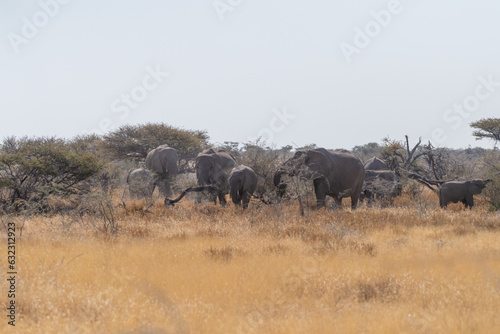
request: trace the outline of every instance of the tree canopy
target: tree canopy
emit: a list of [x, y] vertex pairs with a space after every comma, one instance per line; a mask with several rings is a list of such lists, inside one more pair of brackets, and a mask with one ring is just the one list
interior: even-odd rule
[[167, 144], [171, 147], [177, 150], [180, 159], [187, 160], [192, 159], [208, 145], [208, 136], [206, 131], [180, 129], [163, 123], [148, 123], [140, 125], [125, 125], [110, 133], [104, 136], [102, 145], [106, 153], [107, 158], [111, 160], [118, 159], [123, 159], [132, 154], [138, 157], [145, 158], [148, 152], [160, 145]]
[[477, 140], [481, 140], [485, 138], [493, 140], [495, 144], [495, 148], [500, 139], [500, 118], [483, 118], [478, 121], [470, 123], [470, 126], [475, 129], [478, 129], [473, 132], [473, 136], [475, 136]]

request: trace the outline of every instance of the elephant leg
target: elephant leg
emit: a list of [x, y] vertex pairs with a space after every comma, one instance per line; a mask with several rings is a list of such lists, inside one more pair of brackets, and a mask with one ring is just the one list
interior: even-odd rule
[[[221, 193], [220, 191], [216, 191], [216, 192], [210, 190], [208, 193], [208, 197], [209, 201], [213, 202], [215, 206], [217, 203], [217, 202], [218, 197], [220, 202], [221, 200]], [[213, 183], [210, 185], [215, 186], [218, 188], [217, 186], [218, 185]], [[204, 192], [205, 194], [207, 193], [205, 192]]]
[[171, 176], [164, 176], [159, 180], [158, 185], [158, 187], [160, 194], [167, 197], [171, 197], [173, 193], [171, 185], [171, 180], [172, 180]]
[[242, 198], [243, 205], [243, 209], [247, 209], [250, 201], [251, 200], [251, 196], [249, 192], [248, 191], [244, 191]]
[[322, 179], [315, 179], [314, 182], [315, 193], [317, 201], [317, 208], [323, 207], [325, 206], [325, 202], [326, 196], [328, 189], [328, 184], [325, 179], [321, 178]]
[[241, 200], [240, 189], [236, 188], [233, 184], [230, 190], [230, 197], [233, 203], [237, 206], [239, 206], [241, 202]]
[[444, 197], [440, 192], [439, 197], [439, 204], [441, 208], [446, 208], [447, 204], [447, 203], [444, 198]]
[[351, 209], [354, 210], [358, 207], [357, 206], [359, 198], [360, 195], [358, 194], [353, 194], [351, 197]]
[[[219, 192], [218, 199], [219, 197], [219, 202], [220, 206], [224, 206], [223, 207], [227, 204], [226, 200], [225, 195], [223, 192]], [[216, 204], [216, 199], [215, 202]]]
[[233, 202], [236, 206], [240, 206], [241, 205], [241, 201], [242, 199], [238, 191], [235, 195], [234, 193], [231, 198]]
[[165, 180], [165, 192], [164, 190], [165, 196], [171, 197], [173, 193], [172, 188], [170, 182], [171, 181]]
[[[196, 204], [200, 204], [205, 201], [212, 202], [215, 204], [217, 204], [218, 192], [216, 193], [210, 190], [203, 190], [203, 191], [196, 194], [195, 201]], [[200, 188], [201, 186], [205, 186], [208, 184], [199, 184]]]
[[465, 200], [465, 207], [470, 209], [474, 206], [474, 202], [473, 195], [468, 195]]
[[153, 198], [153, 194], [156, 187], [156, 184], [152, 182], [149, 186], [148, 189], [148, 198], [151, 199]]

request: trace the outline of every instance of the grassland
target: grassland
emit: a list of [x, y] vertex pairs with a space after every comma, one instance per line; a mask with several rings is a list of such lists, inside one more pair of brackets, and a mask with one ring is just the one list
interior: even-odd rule
[[[18, 282], [16, 331], [20, 333], [499, 333], [500, 327], [500, 216], [481, 205], [468, 212], [455, 205], [446, 211], [438, 208], [432, 199], [415, 201], [402, 198], [389, 208], [369, 208], [307, 211], [305, 216], [300, 216], [295, 205], [274, 207], [254, 204], [246, 213], [232, 206], [221, 208], [210, 205], [196, 206], [188, 200], [167, 211], [159, 203], [145, 213], [133, 202], [125, 208], [117, 208], [114, 217], [120, 228], [116, 235], [107, 235], [94, 228], [102, 223], [100, 217], [64, 215], [29, 217], [2, 217], [17, 223], [17, 233], [22, 235], [17, 242]], [[7, 282], [3, 279], [0, 303], [5, 311]], [[3, 315], [0, 332], [13, 332]], [[0, 269], [6, 273], [6, 246]], [[0, 237], [6, 242], [5, 230]]]

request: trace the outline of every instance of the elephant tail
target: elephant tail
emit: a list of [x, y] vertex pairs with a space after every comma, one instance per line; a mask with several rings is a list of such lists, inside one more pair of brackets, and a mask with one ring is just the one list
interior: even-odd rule
[[126, 176], [126, 183], [129, 184], [130, 184], [130, 176], [131, 172], [135, 169], [129, 169]]
[[234, 181], [236, 182], [231, 183], [230, 188], [230, 196], [232, 201], [236, 204], [240, 202], [241, 200], [240, 196], [239, 195], [239, 190], [241, 186], [240, 181], [238, 180]]

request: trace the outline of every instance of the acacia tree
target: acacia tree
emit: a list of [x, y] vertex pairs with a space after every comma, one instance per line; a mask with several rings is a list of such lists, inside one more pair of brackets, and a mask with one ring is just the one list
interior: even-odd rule
[[25, 137], [18, 139], [13, 136], [5, 139], [0, 147], [0, 200], [5, 204], [14, 205], [16, 209], [21, 209], [29, 203], [36, 204], [41, 208], [45, 206], [44, 202], [49, 195], [58, 195], [62, 196], [74, 193], [81, 193], [87, 189], [81, 186], [81, 182], [96, 174], [102, 168], [102, 164], [96, 156], [73, 142], [53, 137], [29, 138]]
[[208, 136], [206, 131], [180, 129], [163, 123], [147, 123], [140, 125], [125, 125], [108, 134], [103, 137], [102, 146], [109, 160], [120, 160], [130, 156], [141, 158], [145, 158], [148, 152], [161, 145], [166, 144], [178, 151], [180, 170], [189, 169], [189, 162], [195, 158], [197, 154], [203, 150], [208, 144]]
[[483, 118], [478, 121], [470, 123], [470, 126], [475, 129], [478, 129], [473, 132], [473, 136], [475, 136], [477, 140], [481, 140], [484, 138], [489, 139], [494, 141], [494, 146], [496, 149], [497, 144], [500, 140], [500, 118]]

